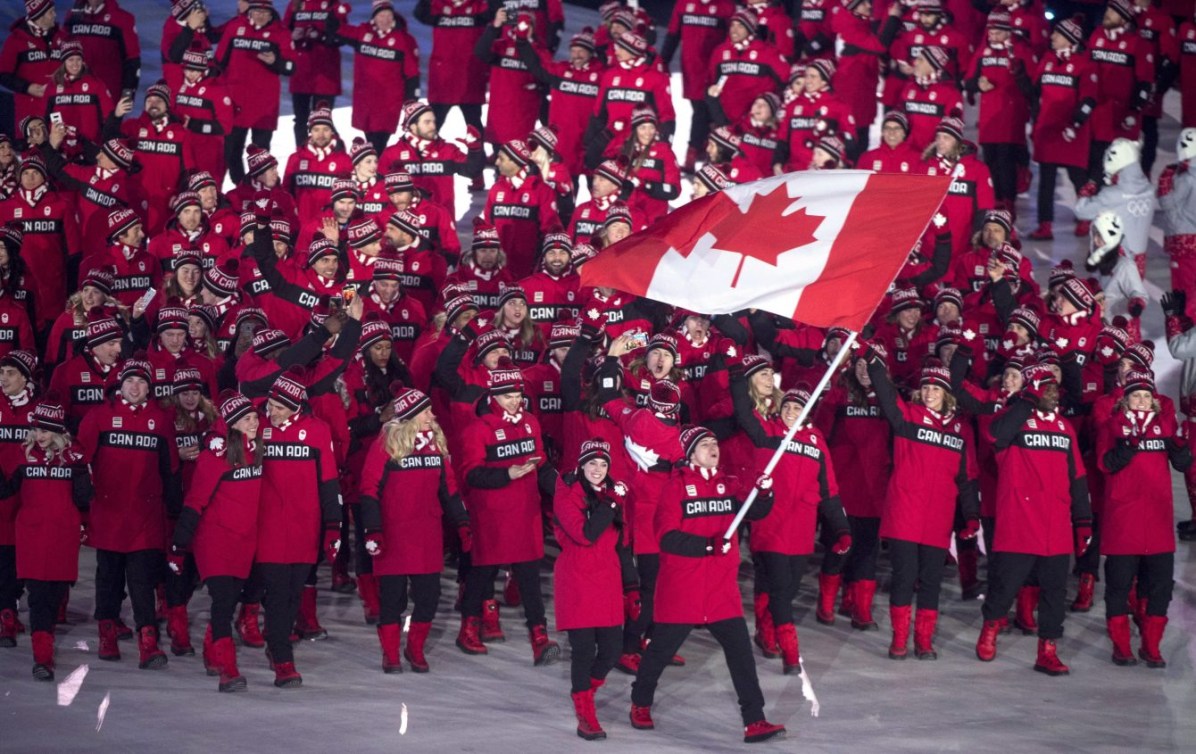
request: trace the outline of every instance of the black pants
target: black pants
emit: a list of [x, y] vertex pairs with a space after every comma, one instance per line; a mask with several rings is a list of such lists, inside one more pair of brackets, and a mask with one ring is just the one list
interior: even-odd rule
[[132, 607], [135, 625], [138, 630], [147, 626], [156, 626], [155, 607], [155, 589], [165, 569], [164, 554], [161, 550], [144, 550], [125, 553], [96, 549], [96, 595], [95, 620], [114, 620], [119, 619], [126, 586]]
[[206, 580], [205, 584], [211, 601], [210, 610], [210, 622], [213, 640], [218, 640], [232, 636], [232, 624], [237, 603], [245, 586], [246, 580], [233, 576], [215, 576]]
[[[334, 107], [335, 95], [323, 95], [296, 93], [291, 93], [294, 116], [294, 132], [297, 145], [303, 145], [307, 140], [308, 133], [307, 124], [308, 118], [318, 103], [325, 102], [330, 109]], [[345, 143], [346, 151], [349, 145]]]
[[193, 555], [189, 554], [185, 558], [183, 572], [179, 574], [172, 573], [169, 568], [165, 569], [165, 587], [166, 603], [168, 607], [186, 606], [194, 593], [198, 580], [198, 574]]
[[[723, 649], [724, 655], [738, 699], [743, 721], [747, 725], [764, 719], [764, 698], [759, 683], [747, 625], [743, 616], [705, 624], [707, 628]], [[652, 706], [659, 678], [692, 630], [693, 624], [657, 623], [653, 636], [644, 654], [632, 690], [632, 703], [638, 706]]]
[[[225, 157], [231, 179], [236, 183], [240, 183], [246, 175], [243, 158], [246, 140], [249, 135], [249, 129], [241, 127], [234, 127], [226, 138], [225, 143]], [[252, 129], [252, 144], [268, 150], [272, 141], [273, 129]], [[301, 146], [306, 139], [296, 142]]]
[[618, 626], [596, 628], [572, 629], [567, 631], [571, 652], [571, 680], [573, 693], [587, 691], [590, 687], [590, 678], [604, 680], [619, 659], [622, 628]]
[[1159, 140], [1159, 118], [1147, 116], [1143, 118], [1142, 133], [1141, 165], [1145, 174], [1149, 178], [1151, 170], [1156, 159]]
[[[361, 519], [361, 510], [359, 505], [353, 505], [352, 521], [354, 536], [353, 540], [354, 572], [359, 575], [373, 573], [372, 558], [366, 549], [364, 526]], [[348, 541], [344, 526], [342, 526], [342, 549], [346, 550]], [[345, 506], [346, 513], [350, 506]]]
[[398, 575], [378, 576], [380, 591], [380, 625], [399, 623], [408, 604], [408, 587], [413, 604], [412, 621], [426, 623], [432, 621], [435, 616], [441, 592], [440, 573], [432, 574]]
[[293, 651], [289, 638], [298, 613], [300, 600], [308, 575], [312, 568], [310, 564], [290, 564], [264, 563], [257, 566], [260, 570], [264, 590], [265, 638], [274, 663], [293, 662]]
[[879, 551], [879, 537], [880, 519], [871, 517], [857, 517], [848, 515], [848, 519], [852, 536], [852, 547], [844, 558], [842, 570], [845, 579], [848, 583], [864, 580], [872, 581], [876, 580], [877, 559]]
[[369, 131], [365, 133], [365, 138], [380, 156], [384, 150], [385, 150], [392, 134], [385, 131]]
[[1075, 567], [1075, 574], [1090, 574], [1095, 576], [1099, 574], [1100, 558], [1101, 519], [1094, 513], [1092, 523], [1092, 539], [1084, 554], [1076, 558]]
[[993, 564], [987, 593], [982, 609], [983, 616], [986, 621], [1006, 618], [1019, 590], [1031, 577], [1036, 578], [1040, 588], [1038, 607], [1038, 636], [1043, 639], [1059, 639], [1063, 634], [1066, 593], [1070, 555], [1041, 556], [1021, 553], [998, 552], [988, 554]]
[[654, 612], [654, 595], [660, 564], [659, 554], [642, 554], [635, 556], [636, 566], [639, 578], [641, 601], [641, 614], [637, 621], [627, 623], [624, 628], [623, 643], [623, 652], [639, 652], [641, 638], [651, 637]]
[[59, 606], [70, 588], [70, 583], [63, 581], [52, 581], [26, 580], [26, 587], [28, 591], [28, 597], [30, 628], [31, 632], [43, 631], [52, 633], [55, 628]]
[[995, 517], [981, 517], [982, 529], [982, 535], [984, 538], [986, 557], [986, 581], [991, 584], [993, 577], [993, 560], [991, 556], [993, 552], [993, 544], [995, 537]]
[[264, 587], [260, 567], [255, 563], [250, 572], [248, 579], [244, 580], [241, 592], [240, 601], [245, 604], [259, 604], [262, 602]]
[[17, 579], [16, 562], [16, 549], [14, 545], [1, 545], [0, 550], [0, 610], [10, 609], [14, 611], [18, 609], [18, 601], [20, 590]]
[[705, 145], [709, 137], [711, 122], [711, 115], [705, 100], [691, 100], [692, 110], [691, 128], [688, 146], [697, 151], [700, 159], [705, 159]]
[[762, 577], [767, 588], [757, 591], [766, 591], [769, 596], [769, 610], [776, 626], [794, 622], [792, 602], [796, 597], [801, 579], [806, 567], [809, 555], [788, 555], [772, 552], [760, 552], [755, 554], [753, 560], [758, 560]]
[[889, 539], [889, 554], [892, 568], [890, 605], [899, 607], [908, 606], [913, 602], [915, 585], [917, 583], [917, 609], [922, 610], [938, 610], [939, 599], [947, 549], [901, 540]]
[[989, 168], [992, 177], [995, 199], [1013, 201], [1017, 196], [1017, 171], [1020, 155], [1025, 148], [1015, 144], [986, 143], [982, 145], [984, 160]]
[[[454, 106], [460, 108], [465, 124], [473, 126], [480, 132], [484, 132], [484, 126], [482, 118], [482, 104], [471, 104], [453, 105], [441, 103], [429, 103], [432, 111], [436, 118], [438, 127], [443, 128], [447, 116]], [[384, 166], [380, 166], [380, 171]]]
[[[531, 628], [547, 624], [540, 582], [540, 560], [511, 563], [510, 569], [519, 589], [527, 627]], [[499, 571], [499, 565], [483, 566], [473, 565], [465, 583], [465, 588], [462, 604], [462, 614], [467, 617], [480, 617], [482, 613], [482, 604], [489, 594], [493, 594], [494, 581]]]
[[1153, 555], [1108, 555], [1105, 561], [1105, 597], [1106, 617], [1112, 617], [1127, 614], [1128, 610], [1127, 600], [1134, 578], [1138, 578], [1137, 596], [1147, 599], [1146, 615], [1165, 616], [1172, 598], [1173, 586], [1174, 553], [1160, 553]]
[[1057, 171], [1061, 168], [1066, 171], [1068, 177], [1077, 194], [1089, 178], [1086, 169], [1070, 166], [1063, 166], [1051, 163], [1039, 162], [1039, 179], [1037, 197], [1037, 214], [1039, 222], [1053, 222], [1055, 215], [1055, 192], [1057, 184]]

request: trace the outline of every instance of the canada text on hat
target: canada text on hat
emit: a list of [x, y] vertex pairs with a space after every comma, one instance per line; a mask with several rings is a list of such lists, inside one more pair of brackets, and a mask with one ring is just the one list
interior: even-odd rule
[[387, 322], [378, 317], [376, 311], [373, 317], [362, 322], [360, 339], [358, 346], [359, 350], [363, 352], [367, 351], [379, 342], [391, 340], [391, 332]]
[[477, 306], [472, 296], [468, 295], [457, 295], [445, 301], [445, 310], [447, 321], [450, 325], [460, 316], [469, 311], [477, 312]]
[[614, 40], [616, 45], [637, 57], [642, 57], [646, 55], [648, 51], [648, 44], [646, 40], [643, 36], [632, 30], [624, 30]]
[[892, 295], [891, 304], [891, 312], [895, 313], [906, 309], [913, 308], [923, 309], [924, 304], [916, 289], [912, 287], [897, 288]]
[[691, 457], [696, 450], [701, 441], [708, 438], [715, 438], [715, 436], [708, 428], [701, 426], [687, 426], [680, 433], [680, 442], [683, 448], [685, 459]]
[[141, 219], [133, 210], [123, 207], [119, 207], [109, 212], [108, 219], [108, 240], [112, 242], [116, 241], [120, 236], [135, 226], [141, 223]]
[[402, 105], [402, 120], [403, 128], [408, 129], [412, 128], [421, 116], [425, 113], [432, 112], [430, 106], [425, 102], [418, 100], [409, 100]]
[[160, 308], [157, 315], [156, 326], [156, 333], [162, 333], [171, 330], [188, 330], [188, 310], [179, 304], [177, 298], [174, 301]]
[[360, 200], [360, 194], [355, 181], [347, 178], [342, 178], [338, 179], [334, 179], [332, 183], [329, 203], [332, 204], [340, 200], [351, 198], [355, 200]]
[[1040, 324], [1040, 317], [1034, 310], [1027, 307], [1017, 307], [1010, 315], [1009, 324], [1018, 324], [1028, 331], [1031, 338], [1036, 337]]
[[221, 418], [226, 425], [230, 428], [243, 418], [254, 411], [252, 402], [241, 393], [233, 390], [226, 390], [221, 393], [218, 406]]
[[387, 222], [391, 226], [415, 238], [420, 237], [421, 223], [419, 216], [409, 210], [403, 209], [393, 213]]
[[151, 384], [153, 381], [152, 376], [153, 368], [151, 364], [143, 358], [134, 357], [125, 360], [122, 364], [119, 371], [119, 382], [122, 383], [128, 379], [135, 378], [140, 378]]
[[758, 354], [747, 354], [743, 357], [742, 364], [745, 377], [750, 377], [759, 372], [765, 369], [771, 369], [773, 366], [770, 360], [765, 357]]
[[488, 354], [497, 349], [506, 349], [509, 353], [511, 349], [511, 343], [509, 337], [501, 330], [492, 329], [484, 332], [477, 337], [474, 343], [478, 361], [480, 361]]
[[290, 340], [285, 332], [277, 329], [263, 328], [254, 335], [251, 345], [252, 349], [256, 355], [264, 357], [271, 352], [279, 348], [285, 347], [290, 345]]
[[707, 163], [696, 174], [697, 179], [703, 184], [712, 192], [717, 192], [735, 185], [721, 169], [712, 163]]
[[531, 159], [531, 153], [525, 141], [518, 139], [512, 139], [502, 144], [500, 148], [500, 152], [522, 167], [526, 168], [530, 165]]
[[534, 149], [535, 145], [540, 145], [546, 150], [551, 153], [556, 153], [559, 138], [556, 127], [550, 124], [535, 129], [529, 136], [527, 140], [529, 146]]
[[219, 296], [230, 296], [236, 292], [239, 280], [239, 261], [234, 258], [229, 258], [209, 268], [204, 274], [203, 285], [213, 293]]
[[368, 157], [372, 156], [377, 157], [377, 152], [373, 145], [359, 136], [354, 138], [351, 146], [350, 153], [351, 162], [355, 166]]
[[626, 168], [624, 164], [614, 159], [606, 159], [595, 169], [594, 174], [602, 177], [619, 187], [623, 186], [627, 178]]
[[666, 415], [673, 415], [678, 409], [681, 397], [679, 387], [669, 379], [662, 379], [654, 383], [650, 388], [648, 400], [649, 406], [654, 412]]
[[202, 392], [205, 385], [202, 375], [197, 368], [189, 366], [177, 368], [173, 376], [172, 385], [172, 393], [176, 394], [193, 390]]
[[29, 351], [17, 349], [10, 352], [0, 359], [0, 367], [11, 367], [16, 369], [24, 376], [26, 380], [31, 380], [37, 368], [38, 360], [36, 355]]
[[402, 276], [404, 272], [404, 263], [401, 258], [387, 254], [383, 254], [376, 258], [373, 267], [372, 279], [375, 281], [388, 281], [401, 282]]
[[410, 175], [407, 171], [400, 170], [389, 172], [385, 176], [385, 187], [388, 194], [393, 193], [407, 191], [414, 191], [414, 184]]
[[65, 416], [65, 409], [59, 401], [47, 398], [37, 404], [29, 416], [29, 421], [32, 427], [58, 433], [66, 433]]
[[489, 370], [488, 391], [494, 395], [515, 392], [523, 392], [523, 380], [522, 373], [516, 368], [507, 367]]
[[134, 152], [125, 142], [119, 139], [114, 138], [106, 140], [101, 147], [101, 152], [119, 167], [126, 170], [130, 168], [134, 159]]
[[278, 402], [295, 411], [299, 410], [303, 402], [307, 400], [307, 389], [293, 372], [287, 372], [278, 376], [271, 387], [268, 395], [269, 399]]
[[351, 224], [348, 229], [348, 242], [351, 247], [356, 248], [362, 248], [378, 241], [381, 237], [381, 233], [374, 219], [367, 217]]
[[314, 240], [308, 250], [307, 257], [306, 256], [308, 266], [310, 266], [320, 259], [328, 256], [337, 257], [338, 253], [337, 246], [325, 237], [321, 236]]
[[412, 420], [426, 409], [431, 408], [431, 402], [428, 396], [420, 390], [409, 388], [405, 388], [395, 396], [392, 402], [393, 417], [395, 421], [403, 422]]
[[257, 178], [273, 167], [277, 167], [277, 160], [270, 152], [256, 145], [250, 145], [247, 149], [247, 170], [250, 177]]
[[105, 314], [94, 312], [89, 315], [86, 338], [88, 348], [93, 349], [107, 342], [118, 340], [123, 337], [123, 332], [114, 318]]
[[927, 367], [922, 369], [919, 382], [920, 386], [936, 386], [949, 391], [951, 388], [950, 371], [943, 367]]
[[576, 324], [560, 322], [554, 322], [551, 327], [548, 344], [550, 349], [570, 347], [574, 341], [580, 336], [581, 330], [580, 325]]
[[604, 460], [609, 464], [611, 457], [610, 455], [611, 447], [609, 443], [599, 438], [594, 438], [583, 442], [580, 447], [578, 461], [578, 468], [583, 467], [587, 463], [593, 460]]

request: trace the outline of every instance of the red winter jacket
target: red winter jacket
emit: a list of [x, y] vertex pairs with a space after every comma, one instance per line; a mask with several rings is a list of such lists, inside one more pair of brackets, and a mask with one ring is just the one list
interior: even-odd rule
[[802, 93], [784, 107], [778, 121], [778, 131], [777, 136], [788, 156], [783, 165], [785, 171], [808, 170], [813, 154], [813, 146], [819, 128], [828, 128], [849, 140], [854, 139], [856, 124], [850, 108], [837, 96], [827, 90], [812, 95]]
[[1046, 414], [1034, 409], [1029, 400], [1016, 400], [989, 424], [989, 432], [997, 451], [996, 528], [993, 549], [997, 552], [1023, 553], [1041, 556], [1068, 555], [1074, 550], [1073, 524], [1091, 523], [1091, 512], [1084, 468], [1075, 434], [1070, 425], [1056, 412]]
[[884, 416], [874, 393], [868, 394], [867, 405], [861, 406], [852, 401], [846, 389], [841, 387], [835, 387], [828, 390], [818, 407], [816, 421], [826, 438], [833, 467], [848, 472], [837, 475], [840, 499], [847, 514], [854, 517], [869, 518], [880, 518], [892, 471], [891, 428]]
[[[238, 106], [233, 125], [242, 128], [276, 130], [278, 122], [281, 93], [281, 76], [290, 76], [294, 69], [294, 51], [290, 31], [276, 18], [261, 29], [256, 28], [246, 16], [238, 16], [226, 25], [216, 50], [215, 61], [224, 72], [228, 88], [233, 100]], [[258, 58], [258, 54], [273, 54], [275, 58], [273, 64], [268, 65]]]
[[622, 626], [624, 621], [623, 584], [619, 550], [627, 546], [626, 511], [630, 491], [623, 483], [615, 481], [608, 475], [604, 488], [596, 491], [587, 480], [569, 472], [557, 480], [553, 504], [553, 530], [562, 551], [554, 563], [553, 580], [554, 608], [557, 631]]
[[22, 16], [12, 23], [0, 52], [0, 84], [14, 93], [15, 109], [12, 123], [18, 123], [27, 116], [45, 117], [46, 99], [25, 94], [30, 84], [41, 84], [45, 86], [47, 95], [53, 87], [51, 76], [60, 66], [58, 48], [67, 37], [66, 31], [55, 25], [44, 37], [31, 33], [26, 17]]
[[919, 404], [907, 403], [898, 396], [883, 366], [870, 364], [868, 370], [882, 411], [893, 430], [893, 469], [883, 510], [880, 534], [884, 538], [908, 541], [945, 549], [949, 546], [958, 499], [966, 520], [978, 517], [976, 482], [978, 472], [971, 426], [957, 414], [939, 415]]
[[429, 60], [427, 89], [429, 102], [451, 105], [481, 104], [485, 103], [486, 83], [490, 67], [473, 55], [474, 47], [482, 35], [490, 10], [486, 0], [419, 0], [413, 12], [414, 17], [425, 25], [432, 26], [432, 50]]
[[79, 253], [81, 241], [75, 211], [67, 202], [62, 194], [47, 188], [44, 192], [19, 190], [5, 202], [0, 202], [0, 224], [16, 224], [23, 232], [22, 259], [25, 263], [35, 307], [35, 316], [42, 328], [58, 316], [67, 297], [65, 268], [68, 255]]
[[521, 42], [519, 46], [520, 55], [538, 81], [550, 88], [548, 124], [555, 128], [558, 141], [555, 150], [561, 157], [565, 167], [572, 176], [584, 173], [583, 159], [585, 150], [583, 137], [599, 93], [599, 82], [605, 68], [597, 58], [593, 58], [581, 67], [577, 67], [567, 60], [554, 61], [546, 49], [536, 48]]
[[910, 124], [910, 132], [904, 144], [919, 153], [918, 161], [922, 150], [935, 140], [935, 131], [942, 120], [956, 111], [962, 112], [963, 101], [959, 89], [953, 81], [936, 81], [925, 86], [921, 85], [915, 80], [910, 80], [899, 94], [898, 101], [895, 105], [903, 110]]
[[40, 448], [30, 449], [30, 455], [7, 480], [15, 488], [19, 488], [21, 504], [15, 520], [17, 578], [44, 581], [76, 582], [78, 578], [81, 514], [90, 508], [92, 489], [88, 466], [80, 450], [72, 444], [50, 460]]
[[[733, 543], [730, 553], [720, 553], [724, 534], [751, 489], [751, 484], [713, 470], [699, 469], [686, 464], [675, 472], [656, 501], [654, 523], [660, 544], [660, 568], [656, 587], [654, 620], [659, 623], [704, 624], [742, 617], [743, 611], [737, 576], [740, 563], [737, 546]], [[746, 518], [756, 522], [767, 515], [772, 503], [772, 494], [764, 493], [758, 496]]]
[[[337, 34], [354, 49], [354, 76], [351, 126], [360, 131], [393, 133], [398, 128], [403, 100], [414, 99], [419, 85], [419, 52], [414, 38], [399, 23], [384, 35], [372, 22], [354, 26], [343, 26]], [[378, 92], [402, 93], [402, 97], [379, 97]]]
[[[1032, 70], [1034, 63], [1031, 52], [1015, 40], [997, 47], [991, 44], [981, 45], [972, 61], [966, 79], [966, 87], [971, 91], [979, 91], [979, 140], [981, 144], [1009, 144], [1024, 145], [1026, 126], [1029, 121], [1029, 103], [1018, 82], [1018, 78], [1026, 75]], [[977, 82], [982, 75], [995, 87], [989, 92], [980, 91]]]
[[99, 143], [104, 120], [114, 109], [114, 101], [109, 91], [101, 80], [93, 75], [85, 74], [77, 79], [60, 84], [52, 84], [47, 88], [45, 96], [45, 121], [49, 124], [51, 113], [59, 113], [65, 126], [74, 128], [79, 136], [95, 143]]
[[661, 56], [666, 64], [671, 62], [672, 52], [680, 45], [681, 57], [680, 66], [683, 85], [682, 94], [684, 98], [695, 101], [704, 101], [708, 87], [716, 80], [711, 78], [710, 65], [715, 48], [725, 41], [728, 22], [736, 7], [730, 0], [696, 0], [692, 2], [680, 2], [674, 3], [666, 39]]
[[[1064, 59], [1055, 52], [1048, 53], [1042, 60], [1034, 77], [1038, 95], [1038, 110], [1031, 136], [1033, 155], [1042, 163], [1082, 168], [1087, 168], [1090, 142], [1092, 138], [1090, 116], [1098, 95], [1099, 82], [1096, 69], [1087, 51], [1076, 51]], [[1070, 127], [1076, 131], [1075, 138], [1069, 142], [1063, 138], [1062, 131]]]
[[26, 305], [0, 289], [0, 357], [6, 356], [12, 350], [22, 349], [35, 353], [39, 351], [34, 341], [33, 332]]
[[227, 88], [221, 78], [207, 76], [192, 84], [183, 82], [176, 91], [173, 111], [182, 120], [190, 133], [187, 145], [189, 152], [184, 161], [192, 168], [209, 172], [220, 182], [226, 167], [223, 151], [225, 138], [233, 128], [235, 107]]
[[103, 267], [115, 268], [114, 281], [111, 294], [122, 306], [131, 307], [149, 288], [161, 288], [162, 273], [157, 260], [144, 249], [127, 247], [117, 241], [106, 248], [104, 252], [85, 256], [80, 268], [80, 280], [84, 279], [91, 270]]
[[889, 15], [882, 23], [878, 32], [870, 19], [861, 17], [845, 8], [834, 13], [831, 24], [833, 30], [843, 44], [832, 86], [846, 99], [858, 124], [872, 123], [876, 117], [877, 107], [876, 93], [880, 71], [880, 61], [900, 27], [900, 20]]
[[185, 186], [185, 175], [193, 166], [188, 161], [192, 153], [189, 145], [191, 133], [173, 113], [161, 123], [155, 125], [144, 112], [138, 118], [121, 123], [121, 134], [134, 152], [136, 160], [142, 169], [131, 177], [147, 203], [146, 233], [151, 236], [158, 234], [173, 215], [169, 208], [170, 199]]
[[870, 150], [862, 154], [858, 162], [858, 168], [883, 173], [906, 173], [917, 172], [922, 162], [921, 153], [911, 145], [908, 139], [900, 144], [894, 149], [882, 142], [876, 149]]
[[262, 431], [265, 452], [255, 561], [260, 563], [315, 564], [320, 546], [322, 529], [339, 525], [341, 518], [338, 476], [329, 426], [309, 413], [298, 413], [280, 427], [266, 426]]
[[1190, 20], [1183, 23], [1178, 32], [1180, 48], [1178, 87], [1181, 91], [1182, 107], [1182, 115], [1181, 122], [1186, 127], [1196, 127], [1196, 21]]
[[337, 23], [346, 23], [350, 10], [349, 5], [331, 0], [294, 0], [288, 4], [282, 25], [289, 31], [294, 51], [294, 65], [289, 87], [292, 94], [298, 93], [334, 97], [341, 94], [341, 72], [339, 47], [325, 41], [329, 18], [335, 18]]
[[383, 552], [372, 560], [375, 574], [384, 576], [440, 573], [443, 569], [444, 551], [442, 518], [447, 515], [455, 526], [469, 525], [469, 519], [458, 492], [455, 473], [447, 456], [447, 450], [439, 449], [433, 437], [419, 437], [416, 444], [427, 443], [399, 460], [392, 458], [386, 448], [386, 424], [366, 454], [359, 487], [362, 521], [366, 531], [381, 531], [385, 538]]
[[[502, 105], [488, 108], [484, 139], [493, 144], [502, 144], [514, 139], [523, 139], [534, 129], [543, 97], [534, 75], [519, 53], [514, 26], [506, 25], [500, 30], [489, 24], [476, 44], [474, 54], [490, 66], [488, 88], [488, 101]], [[539, 35], [535, 35], [533, 44], [540, 48]]]
[[[24, 402], [18, 406], [13, 403], [14, 398], [7, 396], [0, 397], [0, 473], [11, 479], [18, 469], [25, 461], [25, 452], [23, 444], [29, 433], [29, 417], [34, 406], [31, 389], [15, 398]], [[0, 498], [0, 546], [11, 546], [15, 544], [15, 532], [14, 523], [20, 501], [19, 496], [15, 490]]]
[[339, 140], [335, 140], [327, 147], [320, 151], [308, 144], [304, 144], [288, 159], [281, 185], [295, 198], [300, 227], [305, 227], [315, 220], [330, 204], [332, 186], [335, 179], [350, 177], [352, 170], [351, 161]]
[[132, 13], [121, 8], [117, 0], [106, 0], [98, 5], [98, 10], [92, 11], [86, 1], [77, 2], [68, 12], [63, 27], [68, 36], [81, 44], [88, 67], [95, 76], [100, 79], [110, 93], [118, 93], [124, 89], [137, 89], [141, 66], [141, 52], [135, 18]]
[[[235, 467], [230, 464], [224, 438], [214, 434], [208, 440], [195, 462], [195, 469], [184, 500], [185, 512], [176, 528], [175, 543], [193, 552], [201, 579], [221, 576], [247, 578], [253, 562], [258, 539], [260, 505], [262, 494], [263, 466], [250, 464]], [[198, 518], [198, 525], [191, 529], [182, 523], [191, 516], [185, 511], [192, 511]], [[247, 460], [252, 460], [253, 451], [247, 442], [245, 452]], [[194, 538], [189, 538], [181, 531], [190, 531]]]
[[951, 175], [953, 179], [939, 212], [947, 218], [946, 229], [950, 232], [953, 250], [956, 255], [968, 247], [973, 231], [974, 218], [995, 206], [995, 198], [991, 175], [988, 166], [976, 156], [976, 146], [964, 141], [962, 154], [958, 161], [953, 162], [932, 154], [917, 171], [930, 175]]
[[948, 63], [946, 74], [957, 81], [972, 57], [972, 42], [952, 26], [944, 22], [939, 24], [938, 29], [928, 32], [920, 24], [911, 29], [903, 29], [890, 48], [890, 57], [892, 61], [886, 74], [882, 102], [887, 109], [900, 105], [903, 89], [915, 79], [901, 72], [895, 62], [899, 61], [910, 64], [920, 56], [926, 47], [938, 47], [948, 54]]
[[710, 78], [713, 83], [722, 82], [722, 90], [718, 97], [720, 105], [729, 120], [735, 122], [745, 115], [756, 98], [767, 92], [779, 93], [788, 78], [788, 66], [781, 54], [774, 46], [753, 37], [747, 44], [740, 47], [732, 43], [729, 39], [717, 47], [712, 53]]
[[90, 518], [90, 544], [97, 549], [126, 553], [166, 549], [167, 515], [176, 516], [182, 503], [178, 476], [179, 464], [173, 417], [151, 400], [134, 408], [118, 395], [87, 412], [78, 429], [79, 445], [92, 470], [95, 495]]
[[428, 198], [436, 202], [452, 212], [456, 210], [454, 181], [457, 174], [471, 178], [478, 174], [482, 167], [483, 152], [480, 147], [466, 152], [456, 145], [439, 138], [429, 142], [422, 141], [409, 132], [404, 132], [393, 145], [387, 147], [379, 157], [379, 174], [384, 174], [393, 170], [404, 170], [409, 173], [416, 188], [427, 194]]
[[[1131, 26], [1112, 33], [1102, 28], [1095, 29], [1087, 44], [1088, 53], [1095, 66], [1099, 83], [1096, 95], [1096, 106], [1091, 116], [1093, 141], [1108, 143], [1119, 137], [1137, 140], [1140, 134], [1142, 121], [1141, 110], [1147, 104], [1149, 92], [1155, 78], [1155, 63], [1152, 57], [1151, 42], [1141, 37]], [[1133, 116], [1133, 122], [1130, 128], [1123, 127], [1128, 116]]]
[[554, 191], [537, 175], [523, 171], [512, 177], [503, 176], [496, 180], [489, 192], [483, 214], [487, 221], [494, 225], [499, 233], [502, 247], [508, 258], [507, 265], [515, 278], [522, 278], [534, 271], [543, 235], [560, 227]]
[[656, 111], [662, 133], [666, 135], [672, 134], [676, 118], [671, 99], [668, 76], [646, 61], [631, 65], [617, 64], [605, 70], [601, 76], [600, 89], [595, 105], [594, 116], [601, 125], [612, 133], [612, 141], [621, 142], [629, 135], [632, 111], [639, 107], [649, 107]]
[[66, 408], [68, 428], [76, 429], [85, 415], [105, 401], [108, 390], [116, 385], [117, 371], [114, 366], [101, 366], [88, 351], [84, 350], [80, 355], [70, 357], [54, 370], [50, 385], [50, 391], [62, 397]]

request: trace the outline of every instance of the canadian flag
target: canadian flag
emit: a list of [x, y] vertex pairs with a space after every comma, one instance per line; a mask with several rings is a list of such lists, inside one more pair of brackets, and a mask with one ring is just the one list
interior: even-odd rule
[[951, 182], [951, 177], [872, 173], [868, 171], [810, 171], [783, 175], [736, 186], [692, 202], [602, 252], [581, 268], [582, 285], [607, 287], [705, 313], [728, 313], [747, 308], [763, 309], [817, 327], [837, 326], [859, 331], [867, 322], [941, 204]]

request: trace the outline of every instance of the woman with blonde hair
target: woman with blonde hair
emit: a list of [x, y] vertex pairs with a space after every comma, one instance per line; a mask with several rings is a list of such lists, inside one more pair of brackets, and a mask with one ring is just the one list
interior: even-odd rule
[[28, 594], [32, 648], [34, 656], [33, 677], [44, 682], [54, 680], [54, 628], [59, 608], [77, 577], [80, 543], [86, 539], [86, 523], [92, 492], [88, 466], [81, 452], [74, 446], [65, 426], [65, 411], [59, 402], [47, 399], [38, 404], [30, 415], [30, 432], [24, 444], [24, 460], [9, 480], [0, 479], [0, 494], [6, 497], [22, 491], [21, 502], [15, 521], [17, 577], [24, 581]]
[[456, 484], [456, 477], [449, 460], [445, 436], [432, 411], [430, 399], [420, 391], [407, 388], [394, 399], [391, 407], [392, 419], [386, 423], [368, 453], [361, 473], [360, 502], [367, 551], [373, 558], [373, 573], [379, 584], [380, 615], [377, 629], [383, 656], [383, 671], [390, 674], [403, 671], [399, 655], [402, 627], [402, 615], [407, 606], [409, 589], [414, 603], [407, 646], [403, 654], [414, 672], [423, 673], [430, 670], [423, 651], [439, 601], [444, 546], [441, 519], [446, 514], [457, 527], [463, 552], [469, 552], [473, 541], [469, 521]]
[[89, 311], [102, 310], [119, 321], [124, 320], [127, 312], [112, 295], [114, 282], [113, 267], [91, 269], [80, 285], [79, 291], [71, 295], [67, 301], [65, 309], [53, 323], [44, 353], [44, 361], [47, 369], [70, 360], [83, 345], [86, 338]]

